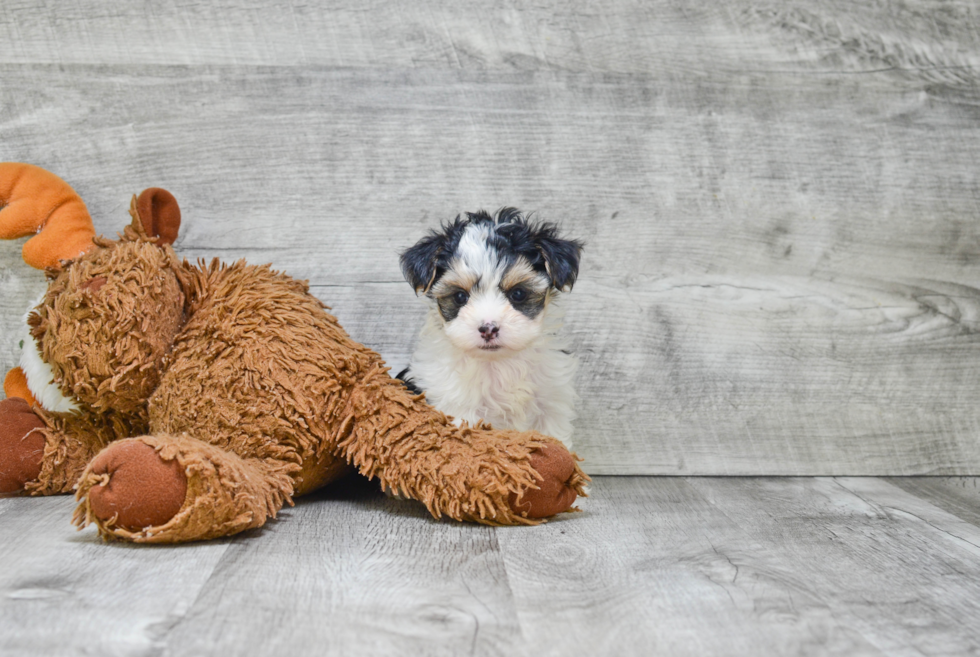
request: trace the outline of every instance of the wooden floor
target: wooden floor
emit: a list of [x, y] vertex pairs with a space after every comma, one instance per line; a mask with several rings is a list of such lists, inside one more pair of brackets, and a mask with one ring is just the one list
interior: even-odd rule
[[231, 539], [177, 547], [140, 547], [102, 543], [92, 529], [76, 532], [70, 524], [71, 498], [1, 499], [0, 654], [5, 655], [548, 655], [964, 655], [978, 652], [980, 630], [980, 496], [975, 479], [598, 477], [582, 512], [536, 528], [495, 528], [430, 520], [418, 504], [384, 498], [371, 483], [357, 478], [303, 500], [265, 528]]

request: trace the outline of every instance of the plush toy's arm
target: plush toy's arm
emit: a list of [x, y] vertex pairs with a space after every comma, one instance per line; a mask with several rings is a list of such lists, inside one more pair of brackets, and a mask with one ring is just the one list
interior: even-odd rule
[[536, 524], [541, 519], [570, 509], [577, 496], [584, 496], [588, 476], [578, 467], [577, 460], [558, 440], [533, 432], [498, 431], [482, 427], [455, 426], [443, 415], [412, 394], [379, 367], [352, 392], [347, 415], [340, 429], [340, 450], [366, 476], [379, 479], [384, 488], [424, 503], [435, 518], [445, 515], [458, 520], [472, 520], [487, 524]]
[[88, 462], [111, 441], [120, 436], [126, 436], [139, 429], [113, 415], [100, 416], [86, 413], [50, 413], [19, 398], [11, 397], [0, 402], [0, 494], [14, 494], [47, 495], [71, 492]]

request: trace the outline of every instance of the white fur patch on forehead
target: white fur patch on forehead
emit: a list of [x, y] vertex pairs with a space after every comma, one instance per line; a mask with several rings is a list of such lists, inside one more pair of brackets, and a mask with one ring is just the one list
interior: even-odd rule
[[453, 254], [449, 269], [438, 281], [432, 291], [437, 295], [440, 288], [457, 287], [473, 292], [479, 289], [485, 290], [497, 288], [504, 268], [500, 255], [490, 242], [492, 226], [484, 224], [470, 224], [464, 231]]
[[454, 269], [460, 270], [464, 269], [479, 275], [488, 274], [499, 266], [499, 254], [489, 243], [489, 239], [492, 228], [487, 224], [470, 224], [465, 230], [460, 240], [454, 255], [454, 261], [459, 261], [459, 265], [454, 265]]

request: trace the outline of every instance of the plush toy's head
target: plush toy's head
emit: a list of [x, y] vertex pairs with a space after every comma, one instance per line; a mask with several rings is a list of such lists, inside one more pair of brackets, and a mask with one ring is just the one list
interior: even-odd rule
[[124, 413], [136, 410], [157, 386], [162, 363], [183, 320], [184, 295], [177, 276], [178, 264], [172, 250], [161, 248], [129, 226], [118, 241], [95, 238], [96, 247], [70, 263], [53, 277], [42, 303], [29, 315], [28, 322], [44, 361], [51, 366], [55, 378], [64, 392], [97, 410], [114, 409]]
[[[149, 189], [133, 200], [131, 211], [133, 222], [116, 241], [92, 236], [87, 242], [65, 239], [66, 225], [56, 209], [50, 210], [51, 195], [35, 198], [37, 240], [42, 237], [47, 247], [43, 258], [24, 259], [34, 266], [44, 266], [51, 283], [39, 306], [29, 315], [28, 322], [42, 360], [50, 366], [53, 378], [63, 393], [99, 411], [111, 409], [124, 413], [136, 412], [158, 384], [163, 361], [184, 318], [184, 295], [179, 279], [180, 264], [169, 245], [176, 239], [180, 218], [178, 204], [166, 190]], [[73, 230], [92, 222], [83, 206], [70, 223]], [[19, 209], [25, 216], [30, 209], [16, 195], [10, 205], [20, 202]], [[56, 182], [50, 182], [49, 188], [64, 197]]]

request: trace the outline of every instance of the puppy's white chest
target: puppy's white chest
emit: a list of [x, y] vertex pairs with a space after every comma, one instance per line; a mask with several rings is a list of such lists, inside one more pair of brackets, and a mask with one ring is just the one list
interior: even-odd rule
[[[461, 392], [457, 396], [457, 412], [460, 417], [469, 421], [481, 419], [504, 428], [511, 428], [523, 430], [530, 429], [540, 413], [535, 394], [542, 384], [530, 372], [528, 376], [521, 376], [519, 369], [507, 363], [492, 362], [488, 363], [476, 363], [471, 372], [464, 374], [458, 370], [455, 382]], [[448, 403], [452, 403], [452, 396], [447, 389], [440, 394]]]
[[542, 409], [536, 393], [541, 383], [514, 375], [512, 368], [492, 367], [482, 363], [466, 372], [457, 371], [445, 381], [444, 385], [433, 385], [426, 389], [427, 397], [433, 405], [448, 414], [471, 423], [482, 420], [500, 428], [521, 430], [538, 429], [541, 424]]
[[515, 407], [530, 408], [535, 398], [535, 389], [540, 387], [540, 382], [534, 381], [534, 376], [523, 377], [512, 368], [492, 367], [496, 364], [491, 362], [482, 374], [485, 381], [484, 387], [487, 407], [491, 408], [500, 407], [505, 408], [511, 406]]

